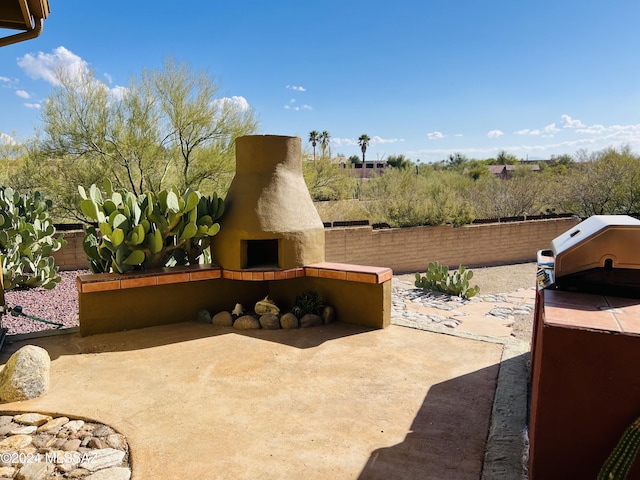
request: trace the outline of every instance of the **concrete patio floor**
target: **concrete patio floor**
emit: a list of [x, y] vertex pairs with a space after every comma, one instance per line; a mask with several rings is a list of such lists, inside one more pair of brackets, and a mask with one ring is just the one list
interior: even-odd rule
[[4, 346], [0, 359], [3, 365], [12, 353], [27, 343], [46, 348], [52, 360], [50, 392], [38, 399], [1, 405], [4, 412], [36, 411], [91, 419], [108, 424], [126, 436], [130, 445], [133, 479], [170, 478], [237, 479], [405, 479], [478, 480], [481, 476], [497, 381], [504, 345], [418, 330], [394, 325], [381, 331], [341, 323], [291, 331], [244, 331], [190, 322], [81, 339], [77, 333], [26, 340]]

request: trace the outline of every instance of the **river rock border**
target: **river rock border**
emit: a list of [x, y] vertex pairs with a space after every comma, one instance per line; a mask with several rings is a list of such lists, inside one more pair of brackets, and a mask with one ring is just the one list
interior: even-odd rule
[[125, 437], [107, 425], [89, 420], [74, 419], [64, 416], [54, 416], [37, 413], [0, 414], [0, 480], [9, 479], [72, 479], [95, 480], [130, 480], [131, 474], [129, 447]]
[[270, 313], [259, 315], [252, 312], [237, 314], [226, 311], [222, 311], [211, 315], [211, 312], [204, 310], [199, 311], [197, 317], [198, 322], [211, 324], [215, 326], [226, 327], [232, 327], [238, 330], [245, 330], [262, 329], [269, 330], [307, 328], [329, 324], [336, 320], [336, 314], [333, 306], [325, 306], [320, 315], [308, 313], [299, 318], [291, 312], [282, 314], [276, 314]]

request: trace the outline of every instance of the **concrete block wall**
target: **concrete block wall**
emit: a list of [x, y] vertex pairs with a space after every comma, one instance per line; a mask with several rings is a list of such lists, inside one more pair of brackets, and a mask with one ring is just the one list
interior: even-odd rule
[[84, 237], [84, 232], [80, 230], [76, 231], [64, 231], [62, 234], [67, 243], [66, 245], [56, 252], [52, 253], [56, 263], [60, 270], [73, 270], [88, 269], [88, 262], [86, 254], [84, 252], [82, 245]]
[[395, 273], [424, 271], [433, 260], [456, 268], [460, 264], [467, 266], [483, 266], [535, 261], [537, 250], [550, 248], [551, 240], [580, 222], [577, 217], [502, 223], [468, 225], [460, 227], [444, 226], [372, 230], [371, 226], [357, 227], [333, 228], [325, 230], [325, 259], [329, 262], [347, 263], [391, 267]]
[[[468, 225], [461, 227], [444, 226], [403, 228], [374, 230], [369, 226], [325, 229], [325, 260], [329, 262], [390, 267], [396, 273], [424, 271], [433, 260], [456, 268], [460, 264], [472, 267], [535, 261], [537, 250], [550, 247], [551, 240], [579, 223], [578, 217], [503, 223]], [[87, 260], [82, 247], [83, 231], [71, 231], [63, 233], [68, 244], [53, 255], [57, 264], [62, 270], [87, 269]]]

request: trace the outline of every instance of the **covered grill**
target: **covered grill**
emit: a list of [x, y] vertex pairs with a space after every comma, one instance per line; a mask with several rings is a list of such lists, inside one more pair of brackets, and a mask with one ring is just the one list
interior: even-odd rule
[[626, 215], [601, 215], [588, 218], [552, 241], [550, 250], [542, 250], [538, 252], [538, 282], [540, 287], [599, 294], [640, 298], [640, 220]]
[[[542, 288], [537, 289], [531, 350], [531, 394], [529, 432], [529, 479], [544, 480], [552, 478], [596, 478], [623, 432], [637, 415], [640, 402], [640, 379], [636, 368], [640, 361], [640, 221], [628, 216], [593, 216], [551, 241], [551, 249], [538, 252], [538, 280]], [[640, 478], [640, 464], [636, 463], [627, 478]]]

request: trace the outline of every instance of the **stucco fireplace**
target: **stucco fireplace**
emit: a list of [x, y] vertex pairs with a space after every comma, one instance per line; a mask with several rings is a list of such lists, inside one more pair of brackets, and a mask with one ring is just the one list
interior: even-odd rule
[[235, 270], [256, 269], [288, 269], [325, 261], [324, 226], [314, 206], [302, 175], [301, 138], [271, 135], [254, 135], [241, 137], [236, 140], [236, 172], [225, 201], [225, 214], [221, 220], [221, 230], [212, 240], [211, 248], [214, 262], [225, 269]]

